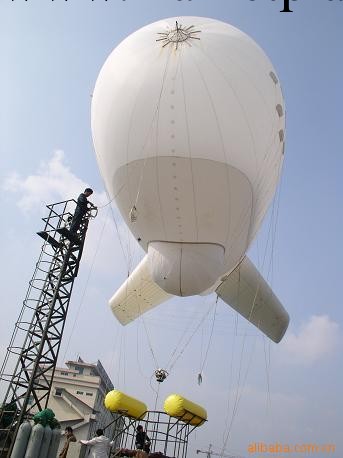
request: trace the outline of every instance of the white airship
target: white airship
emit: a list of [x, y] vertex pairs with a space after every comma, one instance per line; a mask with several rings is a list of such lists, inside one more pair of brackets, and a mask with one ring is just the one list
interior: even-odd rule
[[188, 296], [215, 293], [274, 341], [279, 342], [287, 329], [289, 316], [269, 286], [246, 255], [247, 251], [259, 228], [274, 195], [281, 171], [285, 144], [285, 109], [280, 83], [272, 64], [261, 48], [248, 36], [232, 26], [217, 20], [198, 17], [181, 17], [161, 20], [140, 29], [121, 42], [109, 56], [98, 76], [92, 99], [92, 133], [98, 164], [110, 197], [114, 198], [125, 221], [134, 236], [147, 254], [110, 300], [113, 313], [122, 324], [126, 324], [173, 296]]

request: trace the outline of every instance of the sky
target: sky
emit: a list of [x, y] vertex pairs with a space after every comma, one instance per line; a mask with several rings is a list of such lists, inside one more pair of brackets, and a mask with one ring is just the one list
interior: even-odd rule
[[[291, 323], [281, 344], [272, 344], [255, 329], [213, 296], [174, 299], [126, 327], [122, 327], [112, 315], [106, 303], [144, 254], [130, 237], [115, 205], [111, 214], [108, 206], [101, 209], [97, 218], [91, 221], [81, 268], [75, 286], [58, 363], [80, 356], [87, 361], [101, 360], [117, 388], [155, 407], [157, 386], [152, 375], [157, 364], [171, 373], [158, 391], [157, 407], [162, 409], [163, 401], [170, 393], [176, 392], [207, 408], [208, 422], [191, 435], [189, 457], [212, 443], [215, 450], [243, 456], [263, 457], [248, 452], [248, 445], [255, 442], [294, 444], [336, 444], [335, 458], [342, 456], [343, 444], [341, 429], [343, 422], [342, 388], [343, 384], [342, 351], [342, 228], [343, 162], [340, 133], [342, 122], [342, 58], [341, 54], [343, 5], [339, 0], [291, 0], [292, 13], [280, 13], [284, 1], [258, 0], [67, 0], [0, 0], [1, 107], [0, 112], [0, 175], [2, 222], [0, 229], [2, 241], [0, 351], [3, 358], [42, 244], [35, 232], [42, 229], [45, 205], [66, 198], [75, 198], [87, 185], [94, 188], [93, 202], [101, 207], [108, 202], [97, 166], [91, 138], [90, 119], [91, 96], [97, 76], [107, 56], [126, 36], [143, 26], [162, 18], [187, 15], [210, 17], [227, 22], [247, 33], [263, 48], [275, 67], [281, 82], [287, 111], [287, 136], [284, 167], [274, 206], [277, 211], [268, 215], [249, 253], [291, 316]], [[272, 245], [268, 236], [271, 227], [275, 238]], [[197, 375], [203, 373], [203, 383], [198, 386]]]

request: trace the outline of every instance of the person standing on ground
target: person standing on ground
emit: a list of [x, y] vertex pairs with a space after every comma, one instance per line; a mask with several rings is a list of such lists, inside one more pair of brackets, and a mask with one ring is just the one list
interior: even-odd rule
[[109, 453], [110, 449], [113, 444], [110, 439], [104, 436], [102, 428], [96, 431], [96, 437], [90, 440], [81, 440], [80, 443], [84, 445], [91, 446], [90, 455], [93, 458], [108, 458]]
[[65, 432], [64, 434], [66, 438], [65, 443], [59, 455], [59, 458], [66, 458], [67, 456], [68, 451], [70, 442], [76, 442], [76, 438], [74, 434], [73, 433], [73, 429], [69, 426], [65, 428]]

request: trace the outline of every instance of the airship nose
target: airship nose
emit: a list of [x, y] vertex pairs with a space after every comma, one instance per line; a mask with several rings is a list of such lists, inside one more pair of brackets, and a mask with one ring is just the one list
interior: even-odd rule
[[167, 293], [179, 296], [188, 296], [200, 294], [211, 287], [223, 273], [224, 267], [224, 256], [225, 252], [224, 247], [218, 244], [198, 243], [153, 242], [150, 242], [148, 249], [148, 263], [151, 275], [154, 281]]

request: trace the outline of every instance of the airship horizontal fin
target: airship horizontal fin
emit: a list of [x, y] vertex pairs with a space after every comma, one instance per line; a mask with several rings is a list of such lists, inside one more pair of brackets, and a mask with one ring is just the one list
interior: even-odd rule
[[277, 343], [280, 341], [285, 333], [289, 323], [289, 316], [285, 309], [262, 276], [247, 256], [243, 260], [219, 286], [216, 290], [217, 295], [226, 303], [232, 307], [245, 318], [257, 327], [272, 340]]
[[111, 308], [113, 313], [122, 325], [126, 325], [144, 313], [172, 297], [172, 296], [163, 290], [152, 280], [148, 266], [146, 255], [141, 262], [112, 297], [109, 302]]

